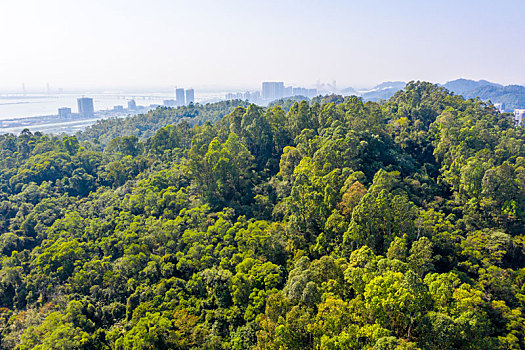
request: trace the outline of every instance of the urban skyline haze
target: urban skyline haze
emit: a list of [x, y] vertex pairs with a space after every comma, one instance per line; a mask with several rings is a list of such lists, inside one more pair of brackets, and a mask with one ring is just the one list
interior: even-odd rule
[[521, 44], [525, 33], [525, 2], [516, 0], [492, 1], [385, 1], [294, 1], [290, 0], [255, 2], [233, 0], [217, 1], [179, 1], [157, 0], [145, 1], [115, 0], [70, 1], [62, 0], [4, 0], [0, 4], [0, 90], [20, 91], [24, 82], [28, 90], [37, 87], [45, 91], [49, 82], [51, 89], [110, 88], [164, 88], [178, 86], [192, 86], [198, 89], [259, 89], [261, 81], [284, 81], [292, 85], [314, 87], [315, 81], [330, 82], [336, 79], [339, 87], [369, 87], [383, 81], [398, 80], [422, 80], [444, 82], [458, 78], [485, 79], [505, 84], [525, 84], [525, 46]]

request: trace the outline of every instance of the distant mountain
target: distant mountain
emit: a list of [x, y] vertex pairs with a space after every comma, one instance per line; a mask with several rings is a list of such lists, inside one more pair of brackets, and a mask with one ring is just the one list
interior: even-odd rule
[[387, 100], [394, 95], [397, 91], [402, 90], [406, 86], [406, 82], [397, 81], [392, 82], [384, 82], [380, 84], [369, 90], [364, 91], [360, 91], [361, 97], [366, 101], [377, 101], [381, 99]]
[[347, 95], [356, 95], [357, 93], [357, 92], [354, 88], [350, 87], [348, 87], [340, 91], [341, 94], [346, 96]]
[[456, 94], [462, 95], [466, 98], [476, 98], [478, 97], [483, 100], [489, 100], [494, 103], [503, 103], [505, 106], [505, 111], [512, 111], [518, 108], [525, 108], [525, 86], [511, 85], [505, 86], [484, 80], [477, 81], [464, 79], [458, 79], [446, 83], [443, 86]]
[[469, 92], [475, 89], [487, 86], [499, 87], [503, 86], [502, 85], [494, 83], [484, 80], [475, 81], [461, 78], [456, 80], [450, 81], [442, 86], [446, 88], [456, 94], [464, 95]]
[[525, 87], [517, 85], [510, 85], [508, 86], [500, 86], [496, 87], [492, 86], [483, 86], [466, 93], [464, 97], [473, 98], [479, 97], [483, 100], [489, 100], [494, 103], [504, 103], [506, 111], [511, 111], [520, 108], [525, 108]]
[[[505, 105], [504, 109], [509, 112], [519, 108], [525, 108], [525, 87], [518, 85], [510, 85], [506, 86], [485, 80], [478, 81], [460, 78], [456, 80], [450, 81], [442, 85], [448, 90], [466, 98], [479, 98], [486, 101], [490, 100], [493, 103], [501, 103]], [[401, 81], [388, 81], [377, 85], [371, 89], [357, 91], [351, 87], [341, 90], [341, 95], [357, 95], [362, 97], [366, 101], [371, 101], [386, 100], [393, 96], [396, 92], [405, 88], [406, 83]]]
[[374, 87], [372, 90], [379, 90], [396, 89], [401, 90], [402, 88], [403, 90], [406, 85], [406, 83], [402, 81], [386, 81], [388, 82], [384, 82]]

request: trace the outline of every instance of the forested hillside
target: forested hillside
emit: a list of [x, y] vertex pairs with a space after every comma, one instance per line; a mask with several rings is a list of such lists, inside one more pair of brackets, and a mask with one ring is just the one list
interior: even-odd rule
[[100, 144], [105, 145], [114, 138], [124, 136], [135, 136], [142, 139], [148, 138], [154, 135], [157, 130], [163, 127], [185, 121], [191, 124], [201, 124], [208, 121], [215, 122], [233, 111], [235, 107], [241, 106], [246, 107], [247, 102], [239, 100], [202, 104], [192, 104], [175, 108], [171, 107], [159, 107], [147, 113], [123, 118], [112, 118], [100, 120], [96, 123], [85, 130], [77, 134], [77, 138], [83, 141], [87, 140], [95, 144]]
[[525, 87], [517, 85], [509, 85], [505, 86], [484, 80], [476, 81], [464, 79], [459, 79], [448, 82], [442, 86], [455, 93], [462, 95], [468, 98], [478, 98], [495, 103], [500, 103], [504, 105], [504, 111], [512, 111], [515, 109], [525, 108]]
[[[412, 82], [385, 103], [363, 102], [360, 98], [331, 96], [264, 108], [254, 105], [238, 106], [217, 122], [192, 126], [187, 121], [156, 129], [164, 120], [174, 123], [181, 118], [174, 109], [159, 110], [138, 118], [103, 122], [76, 137], [58, 137], [36, 133], [0, 136], [0, 348], [10, 349], [525, 349], [525, 128], [513, 126], [513, 118], [478, 100], [467, 100], [431, 83]], [[222, 104], [206, 106], [208, 115], [220, 116], [231, 105]]]

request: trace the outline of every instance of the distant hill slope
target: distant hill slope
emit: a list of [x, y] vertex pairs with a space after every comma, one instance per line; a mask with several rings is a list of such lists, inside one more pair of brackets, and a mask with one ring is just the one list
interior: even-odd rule
[[105, 145], [115, 137], [128, 136], [136, 136], [142, 139], [148, 138], [155, 134], [157, 130], [166, 126], [178, 123], [185, 120], [192, 125], [202, 124], [208, 121], [215, 122], [231, 112], [238, 106], [247, 106], [248, 102], [240, 100], [230, 100], [213, 103], [191, 105], [176, 108], [166, 107], [160, 107], [147, 113], [123, 118], [113, 118], [96, 121], [98, 122], [76, 135], [81, 140], [95, 140], [100, 144]]
[[484, 100], [491, 100], [492, 102], [503, 103], [506, 111], [511, 111], [518, 108], [525, 108], [525, 87], [516, 85], [511, 85], [507, 86], [483, 86], [466, 93], [464, 97], [472, 98], [479, 97]]
[[484, 80], [477, 81], [465, 79], [458, 79], [446, 83], [443, 86], [456, 94], [462, 95], [466, 98], [474, 98], [478, 97], [483, 100], [489, 100], [494, 103], [504, 103], [506, 111], [511, 111], [518, 108], [525, 108], [525, 86], [511, 85], [505, 86]]
[[395, 81], [393, 82], [384, 82], [376, 86], [370, 90], [361, 92], [361, 97], [366, 101], [377, 101], [381, 99], [386, 100], [393, 96], [396, 92], [405, 88], [406, 83], [401, 81]]
[[373, 89], [381, 90], [392, 89], [404, 89], [406, 85], [406, 82], [400, 81], [389, 81], [376, 85]]
[[357, 93], [357, 92], [354, 88], [350, 87], [348, 87], [344, 89], [339, 92], [343, 95], [356, 95]]
[[490, 82], [485, 80], [481, 80], [477, 81], [466, 79], [460, 78], [462, 79], [457, 79], [446, 83], [442, 86], [457, 94], [465, 95], [467, 93], [479, 88], [488, 86], [497, 87], [501, 87], [502, 85]]

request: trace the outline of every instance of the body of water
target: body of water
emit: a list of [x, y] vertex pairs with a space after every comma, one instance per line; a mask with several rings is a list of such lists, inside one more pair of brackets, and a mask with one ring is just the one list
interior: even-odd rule
[[[58, 108], [65, 107], [71, 108], [73, 113], [78, 112], [77, 102], [77, 98], [82, 97], [89, 97], [93, 98], [95, 111], [111, 109], [115, 106], [120, 105], [127, 109], [127, 102], [134, 98], [137, 105], [146, 106], [153, 104], [162, 105], [164, 100], [169, 99], [175, 99], [174, 93], [146, 93], [139, 92], [135, 93], [95, 93], [42, 95], [34, 94], [19, 95], [9, 94], [0, 95], [0, 120], [25, 118], [58, 114]], [[224, 93], [220, 92], [216, 93], [200, 93], [196, 90], [195, 97], [195, 102], [202, 103], [215, 102], [224, 98]]]

